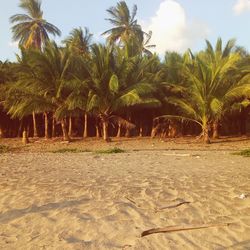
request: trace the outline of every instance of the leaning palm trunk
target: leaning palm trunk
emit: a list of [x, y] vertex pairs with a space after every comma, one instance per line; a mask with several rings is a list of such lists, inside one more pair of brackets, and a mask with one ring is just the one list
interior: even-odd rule
[[33, 137], [37, 138], [38, 136], [37, 130], [36, 117], [35, 112], [32, 113], [33, 123]]
[[48, 120], [48, 113], [46, 112], [44, 112], [44, 123], [45, 121], [44, 125], [45, 125], [44, 131], [45, 135], [45, 139], [49, 139], [49, 133], [48, 129], [49, 131]]
[[88, 116], [86, 112], [85, 111], [84, 118], [84, 127], [83, 138], [87, 138], [88, 136]]
[[214, 121], [213, 124], [213, 139], [218, 139], [219, 137], [219, 122], [218, 121]]
[[63, 140], [66, 141], [70, 141], [70, 140], [66, 126], [66, 120], [64, 117], [61, 121], [61, 125], [63, 134]]

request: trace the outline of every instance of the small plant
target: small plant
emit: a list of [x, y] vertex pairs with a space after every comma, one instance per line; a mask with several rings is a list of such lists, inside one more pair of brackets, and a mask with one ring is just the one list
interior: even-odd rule
[[0, 153], [5, 153], [9, 152], [10, 148], [9, 147], [4, 145], [0, 145]]
[[87, 149], [85, 150], [83, 150], [75, 148], [64, 148], [60, 149], [57, 150], [51, 151], [53, 153], [78, 153], [91, 152], [91, 151]]
[[111, 149], [105, 150], [99, 150], [95, 152], [98, 154], [112, 154], [123, 153], [126, 151], [124, 150], [116, 147]]
[[250, 149], [245, 149], [247, 150], [243, 150], [238, 152], [233, 153], [233, 155], [239, 155], [245, 157], [250, 157]]

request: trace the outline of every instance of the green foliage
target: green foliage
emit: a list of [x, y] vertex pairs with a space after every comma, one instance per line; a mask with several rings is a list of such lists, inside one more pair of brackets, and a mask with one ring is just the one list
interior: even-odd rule
[[250, 149], [246, 149], [238, 152], [233, 153], [233, 155], [237, 155], [245, 157], [250, 157]]
[[125, 153], [125, 150], [115, 147], [114, 148], [106, 150], [99, 150], [95, 151], [95, 153], [100, 154], [114, 154], [121, 153]]
[[61, 148], [63, 149], [59, 149], [51, 151], [53, 153], [80, 153], [91, 152], [90, 150], [86, 149], [87, 150], [83, 150], [76, 148]]

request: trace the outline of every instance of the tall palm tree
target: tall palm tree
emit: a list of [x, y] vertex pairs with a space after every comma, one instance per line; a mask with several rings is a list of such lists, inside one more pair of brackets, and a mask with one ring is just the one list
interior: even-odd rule
[[[57, 27], [43, 19], [43, 12], [41, 8], [41, 0], [20, 0], [19, 7], [25, 11], [25, 14], [16, 14], [10, 17], [10, 22], [14, 25], [12, 26], [13, 40], [15, 41], [19, 41], [19, 46], [22, 46], [27, 49], [32, 48], [41, 50], [44, 45], [49, 39], [49, 34], [56, 35], [60, 36], [61, 34], [60, 30]], [[33, 117], [34, 137], [38, 136], [37, 132], [37, 128], [35, 114], [33, 111]]]
[[114, 43], [118, 41], [119, 43], [123, 43], [124, 46], [132, 40], [136, 40], [140, 42], [141, 44], [143, 41], [143, 37], [145, 32], [143, 32], [141, 27], [137, 22], [136, 17], [135, 19], [137, 12], [137, 7], [138, 6], [134, 5], [131, 13], [125, 1], [121, 1], [117, 3], [116, 7], [110, 7], [107, 11], [110, 16], [110, 18], [105, 19], [108, 20], [114, 27], [104, 32], [103, 35], [107, 35], [109, 43], [113, 44]]
[[34, 48], [41, 49], [45, 42], [49, 40], [49, 34], [56, 35], [60, 36], [61, 34], [60, 30], [57, 27], [43, 19], [43, 12], [41, 8], [41, 0], [20, 0], [19, 7], [24, 10], [27, 14], [17, 14], [10, 17], [10, 22], [14, 25], [12, 26], [13, 40], [15, 41], [19, 41], [19, 45], [28, 48]]
[[[82, 65], [82, 60], [87, 60], [91, 57], [90, 52], [89, 47], [90, 49], [91, 41], [93, 36], [85, 26], [84, 31], [81, 27], [79, 28], [73, 29], [69, 36], [63, 41], [70, 50], [74, 55], [75, 56], [79, 56], [80, 58], [76, 67], [77, 68]], [[79, 107], [79, 101], [76, 107], [84, 110], [84, 121], [83, 138], [89, 137], [88, 136], [88, 115], [86, 111], [87, 107], [87, 103], [88, 103], [86, 98], [84, 98], [85, 102], [80, 103], [84, 106]], [[78, 95], [73, 97], [77, 100], [78, 100], [77, 96], [78, 97], [82, 98], [88, 96], [88, 88], [81, 84], [80, 81], [78, 86], [82, 89], [79, 91], [81, 92], [77, 91]], [[84, 69], [80, 67], [80, 73], [81, 75], [85, 74]], [[79, 96], [79, 93], [81, 93], [81, 96]], [[74, 104], [76, 102], [72, 100]]]

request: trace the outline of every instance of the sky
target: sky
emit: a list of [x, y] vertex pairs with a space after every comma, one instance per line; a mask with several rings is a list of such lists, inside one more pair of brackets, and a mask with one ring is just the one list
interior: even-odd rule
[[[189, 48], [195, 52], [205, 48], [205, 39], [208, 39], [213, 45], [220, 36], [224, 42], [231, 38], [237, 38], [237, 45], [243, 46], [250, 52], [250, 0], [127, 0], [126, 2], [130, 9], [135, 3], [138, 7], [137, 16], [138, 22], [146, 32], [150, 30], [153, 32], [151, 43], [156, 45], [155, 52], [163, 56], [166, 51], [176, 51], [181, 53], [185, 51]], [[59, 38], [50, 37], [59, 43], [67, 36], [73, 28], [82, 27], [88, 27], [90, 31], [94, 36], [94, 42], [104, 42], [105, 40], [101, 33], [112, 27], [105, 19], [109, 17], [106, 11], [109, 7], [116, 5], [117, 1], [113, 0], [93, 0], [89, 1], [85, 0], [42, 0], [42, 7], [44, 14], [44, 18], [49, 22], [57, 26], [62, 32], [62, 36]], [[9, 22], [9, 17], [18, 13], [23, 13], [23, 10], [18, 7], [19, 0], [1, 0], [0, 19], [0, 60], [15, 60], [18, 49], [17, 42], [12, 41], [11, 26]]]

